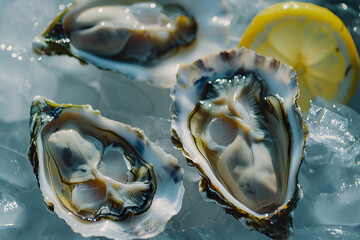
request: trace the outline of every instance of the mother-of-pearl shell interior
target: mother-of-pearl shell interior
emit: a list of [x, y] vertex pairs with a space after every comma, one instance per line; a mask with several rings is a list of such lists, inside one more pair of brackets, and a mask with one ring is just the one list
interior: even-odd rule
[[156, 178], [152, 166], [144, 160], [130, 144], [122, 137], [94, 125], [95, 123], [75, 112], [63, 114], [55, 121], [46, 126], [43, 131], [43, 136], [45, 163], [50, 174], [50, 180], [54, 186], [58, 197], [69, 210], [83, 219], [88, 219], [94, 221], [104, 218], [108, 218], [116, 220], [124, 220], [131, 214], [139, 214], [147, 210], [150, 205], [156, 190]]
[[84, 236], [102, 236], [113, 239], [122, 239], [147, 238], [152, 237], [162, 232], [170, 218], [179, 212], [181, 207], [184, 190], [182, 180], [183, 170], [178, 165], [176, 159], [148, 140], [141, 130], [119, 122], [108, 119], [102, 116], [88, 105], [57, 104], [43, 97], [37, 96], [33, 101], [31, 108], [31, 142], [28, 154], [39, 184], [46, 205], [52, 210], [72, 228], [74, 232], [80, 233]]
[[229, 79], [219, 79], [209, 83], [205, 86], [197, 105], [189, 118], [189, 127], [197, 146], [210, 165], [216, 176], [230, 193], [239, 201], [254, 211], [260, 213], [273, 211], [281, 205], [286, 194], [288, 177], [286, 172], [290, 162], [287, 152], [291, 143], [291, 131], [287, 129], [288, 125], [280, 97], [272, 95], [267, 96], [265, 82], [256, 74], [248, 73], [244, 75], [239, 74]]
[[244, 223], [273, 238], [283, 238], [289, 236], [292, 221], [291, 212], [295, 207], [301, 192], [296, 178], [302, 159], [307, 131], [299, 107], [296, 102], [298, 91], [295, 72], [291, 67], [281, 63], [275, 59], [257, 54], [253, 51], [245, 48], [240, 48], [215, 53], [189, 64], [181, 66], [177, 75], [177, 83], [171, 92], [172, 102], [171, 110], [173, 114], [172, 129], [172, 139], [175, 146], [181, 150], [190, 164], [195, 166], [201, 175], [200, 189], [208, 199], [213, 200], [239, 219], [244, 219]]

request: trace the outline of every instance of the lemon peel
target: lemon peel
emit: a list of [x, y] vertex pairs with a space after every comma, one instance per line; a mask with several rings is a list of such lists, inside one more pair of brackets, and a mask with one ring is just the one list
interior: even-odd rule
[[273, 57], [293, 67], [297, 73], [300, 92], [300, 97], [298, 102], [305, 113], [308, 109], [310, 104], [310, 100], [317, 96], [321, 96], [329, 100], [345, 103], [348, 102], [355, 92], [359, 76], [359, 57], [353, 40], [349, 32], [343, 22], [329, 10], [313, 4], [296, 2], [291, 2], [275, 4], [265, 9], [255, 16], [240, 40], [239, 47], [246, 47], [254, 50], [261, 54]]

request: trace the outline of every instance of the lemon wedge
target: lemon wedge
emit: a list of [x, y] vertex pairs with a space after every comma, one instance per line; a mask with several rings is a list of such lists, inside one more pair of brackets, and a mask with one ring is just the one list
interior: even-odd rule
[[293, 67], [297, 73], [300, 92], [300, 97], [297, 101], [305, 113], [309, 108], [310, 100], [317, 96], [321, 96], [329, 100], [345, 103], [349, 101], [356, 89], [359, 75], [359, 57], [354, 43], [350, 34], [341, 20], [329, 10], [309, 3], [291, 2], [286, 2], [273, 5], [260, 12], [252, 21], [243, 35], [238, 47], [243, 46], [254, 50], [261, 54], [273, 57]]

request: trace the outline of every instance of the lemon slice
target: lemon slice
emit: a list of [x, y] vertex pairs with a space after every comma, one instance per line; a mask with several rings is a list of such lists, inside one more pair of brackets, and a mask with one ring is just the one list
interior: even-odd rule
[[300, 97], [298, 102], [304, 113], [309, 109], [310, 100], [317, 96], [321, 96], [329, 100], [345, 103], [349, 101], [355, 91], [359, 75], [359, 57], [354, 43], [350, 34], [341, 20], [327, 9], [309, 3], [291, 2], [286, 2], [273, 5], [260, 12], [252, 21], [245, 32], [239, 44], [239, 47], [245, 46], [254, 50], [261, 54], [273, 57], [293, 67], [297, 73], [300, 92]]

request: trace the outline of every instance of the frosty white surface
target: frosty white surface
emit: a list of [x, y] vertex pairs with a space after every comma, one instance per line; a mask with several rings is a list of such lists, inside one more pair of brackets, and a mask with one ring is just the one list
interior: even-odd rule
[[[187, 166], [181, 153], [173, 148], [170, 139], [170, 114], [168, 110], [170, 101], [168, 90], [155, 88], [146, 84], [133, 82], [118, 74], [103, 71], [91, 66], [82, 66], [77, 60], [64, 57], [44, 57], [40, 59], [30, 51], [33, 38], [45, 29], [47, 25], [71, 0], [0, 0], [0, 174], [0, 194], [7, 193], [24, 211], [17, 222], [16, 228], [6, 227], [0, 230], [0, 240], [61, 240], [65, 239], [78, 240], [95, 240], [100, 238], [84, 238], [80, 235], [72, 232], [65, 222], [46, 209], [32, 169], [26, 155], [26, 150], [29, 143], [29, 132], [28, 123], [30, 102], [35, 95], [42, 95], [59, 103], [90, 104], [108, 118], [124, 122], [143, 129], [146, 135], [154, 142], [178, 159], [185, 172], [184, 176], [185, 194], [181, 211], [172, 219], [163, 233], [154, 238], [158, 240], [181, 239], [208, 239], [212, 240], [229, 239], [268, 239], [255, 231], [248, 231], [233, 217], [224, 213], [222, 209], [214, 204], [204, 201], [198, 191], [199, 176], [195, 169]], [[336, 116], [340, 122], [331, 130], [334, 134], [342, 132], [350, 134], [337, 139], [325, 139], [323, 145], [316, 143], [318, 148], [312, 149], [311, 140], [308, 141], [308, 158], [303, 162], [299, 176], [299, 182], [303, 185], [304, 197], [299, 202], [294, 214], [294, 230], [293, 239], [342, 239], [351, 240], [360, 238], [359, 182], [360, 171], [358, 150], [350, 147], [359, 146], [359, 127], [353, 129], [360, 121], [347, 122], [349, 129], [345, 128], [347, 116], [338, 111], [328, 111], [325, 117]], [[267, 6], [278, 1], [272, 0], [231, 0], [234, 11], [238, 13], [236, 17], [238, 23], [233, 32], [232, 45], [223, 47], [236, 47], [239, 38], [254, 15]], [[360, 28], [359, 13], [359, 3], [350, 0], [348, 6], [356, 10], [355, 18], [349, 19], [348, 26], [356, 38], [357, 47], [360, 43], [359, 32], [354, 32], [355, 26]], [[338, 150], [350, 157], [339, 161], [327, 156], [342, 157], [326, 146], [331, 143], [336, 143]], [[359, 88], [348, 106], [360, 112], [360, 92]], [[347, 11], [338, 1], [330, 1], [337, 4], [337, 9], [343, 13]], [[319, 150], [324, 151], [323, 155], [318, 155]], [[19, 216], [19, 212], [15, 211], [13, 216]], [[339, 139], [345, 140], [350, 142], [339, 142]], [[316, 1], [322, 4], [326, 1]], [[338, 105], [341, 111], [343, 106]], [[350, 140], [352, 135], [355, 141]]]

